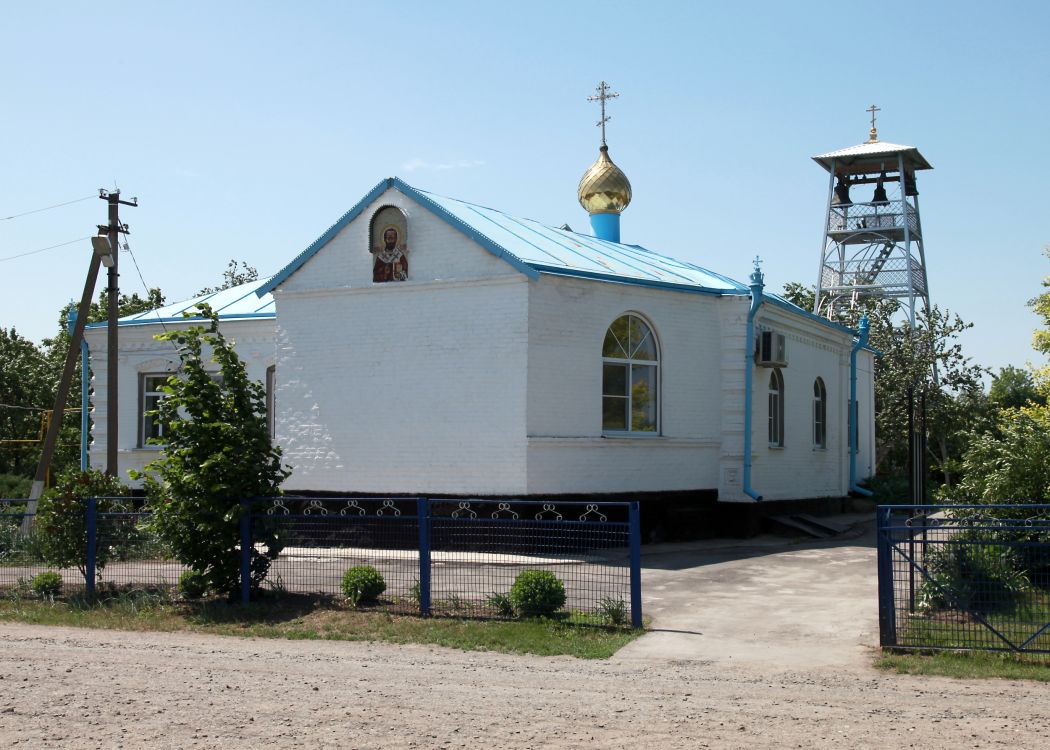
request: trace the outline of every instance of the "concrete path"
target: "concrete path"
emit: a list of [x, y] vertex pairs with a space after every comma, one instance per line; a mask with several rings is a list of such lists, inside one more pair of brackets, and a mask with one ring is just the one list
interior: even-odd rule
[[877, 640], [877, 587], [874, 520], [870, 514], [839, 517], [852, 524], [851, 530], [829, 542], [766, 536], [744, 541], [714, 540], [678, 545], [653, 545], [642, 549], [643, 608], [653, 631], [619, 652], [616, 660], [663, 659], [756, 665], [776, 671], [818, 666], [854, 666], [869, 661]]

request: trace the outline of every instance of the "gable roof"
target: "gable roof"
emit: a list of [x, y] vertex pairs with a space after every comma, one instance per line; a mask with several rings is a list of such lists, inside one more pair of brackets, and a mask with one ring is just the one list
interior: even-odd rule
[[542, 273], [713, 294], [745, 294], [750, 291], [746, 285], [698, 266], [658, 254], [643, 247], [610, 242], [566, 229], [556, 229], [532, 220], [513, 217], [498, 210], [418, 190], [396, 177], [384, 179], [314, 242], [256, 291], [260, 296], [270, 292], [293, 274], [388, 189], [397, 190], [534, 280]]
[[[174, 322], [201, 320], [199, 316], [184, 319], [183, 314], [203, 302], [208, 304], [219, 316], [220, 320], [275, 318], [275, 305], [273, 296], [269, 294], [258, 295], [258, 289], [267, 281], [258, 280], [212, 293], [198, 296], [191, 299], [166, 305], [160, 308], [119, 318], [118, 326], [130, 326]], [[105, 327], [108, 323], [102, 322], [87, 324], [87, 328]]]

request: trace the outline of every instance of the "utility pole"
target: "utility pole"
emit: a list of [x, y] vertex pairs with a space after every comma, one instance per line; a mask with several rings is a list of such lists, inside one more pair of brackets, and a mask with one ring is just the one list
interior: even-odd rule
[[129, 234], [128, 226], [119, 224], [119, 205], [137, 207], [137, 197], [127, 201], [121, 200], [119, 188], [111, 192], [100, 188], [98, 197], [108, 202], [108, 225], [99, 225], [100, 232], [106, 231], [113, 251], [113, 264], [108, 270], [107, 378], [107, 452], [106, 473], [111, 476], [117, 476], [117, 458], [119, 414], [118, 403], [118, 328], [119, 274], [118, 263], [119, 233]]

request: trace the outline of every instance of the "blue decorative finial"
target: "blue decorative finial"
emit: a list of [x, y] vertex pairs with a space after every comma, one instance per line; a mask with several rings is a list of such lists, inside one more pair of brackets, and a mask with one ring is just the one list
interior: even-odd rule
[[754, 269], [750, 276], [751, 287], [757, 286], [760, 287], [764, 287], [764, 276], [761, 270], [761, 259], [756, 255], [753, 262], [754, 264]]

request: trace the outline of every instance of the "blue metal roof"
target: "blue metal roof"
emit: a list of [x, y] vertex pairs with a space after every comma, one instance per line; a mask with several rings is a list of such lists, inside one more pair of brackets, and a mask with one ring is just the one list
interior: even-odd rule
[[[203, 302], [209, 304], [222, 320], [275, 318], [275, 306], [273, 297], [269, 294], [257, 295], [258, 288], [267, 282], [265, 280], [258, 280], [213, 293], [199, 296], [189, 300], [173, 303], [157, 309], [120, 318], [118, 322], [119, 326], [127, 326], [186, 321], [182, 314]], [[106, 322], [88, 324], [88, 328], [106, 327]], [[201, 320], [198, 316], [188, 320]]]
[[529, 219], [516, 218], [497, 210], [418, 190], [396, 177], [382, 181], [320, 237], [256, 292], [261, 295], [271, 291], [290, 276], [378, 198], [388, 188], [396, 189], [471, 238], [487, 250], [535, 280], [542, 273], [715, 294], [745, 294], [750, 291], [746, 285], [698, 266], [673, 259], [636, 245], [627, 245], [600, 240], [592, 236], [550, 227]]

